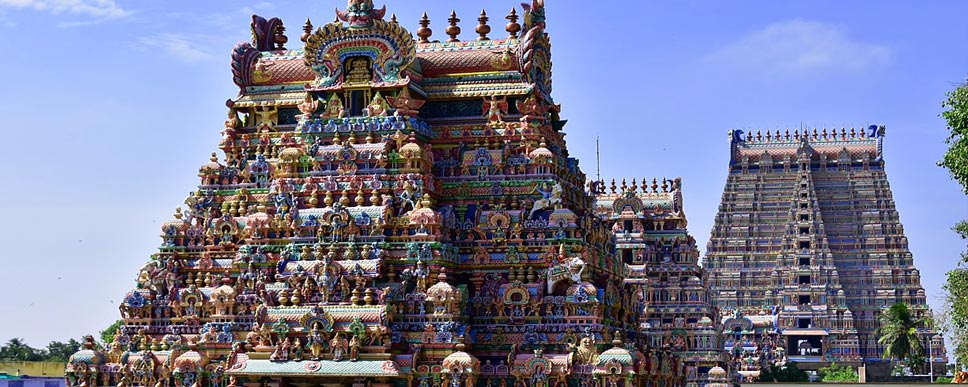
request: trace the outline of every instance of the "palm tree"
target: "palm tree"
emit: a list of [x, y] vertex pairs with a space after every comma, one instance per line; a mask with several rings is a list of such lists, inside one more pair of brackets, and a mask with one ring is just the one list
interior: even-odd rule
[[900, 361], [906, 360], [916, 362], [922, 359], [924, 350], [916, 329], [923, 324], [925, 320], [914, 317], [911, 310], [906, 304], [896, 303], [885, 310], [880, 317], [881, 327], [876, 331], [879, 336], [878, 343], [884, 346], [883, 358], [888, 359], [896, 359]]

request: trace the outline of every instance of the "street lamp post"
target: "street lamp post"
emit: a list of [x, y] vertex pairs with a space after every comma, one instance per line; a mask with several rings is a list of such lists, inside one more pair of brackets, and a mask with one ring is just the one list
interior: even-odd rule
[[929, 379], [931, 383], [934, 383], [933, 359], [933, 344], [933, 337], [929, 337], [928, 343], [929, 365], [929, 371], [930, 375]]

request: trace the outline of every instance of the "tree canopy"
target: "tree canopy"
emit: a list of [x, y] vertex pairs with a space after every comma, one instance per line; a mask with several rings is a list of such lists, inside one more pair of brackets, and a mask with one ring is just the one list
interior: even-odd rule
[[915, 317], [908, 305], [901, 303], [896, 303], [884, 311], [880, 317], [881, 327], [877, 329], [878, 343], [885, 347], [883, 357], [887, 359], [907, 360], [917, 362], [924, 357], [924, 349], [917, 331], [924, 321]]
[[81, 344], [78, 340], [70, 339], [67, 343], [55, 341], [50, 342], [46, 349], [42, 349], [34, 348], [28, 345], [20, 338], [12, 338], [0, 348], [0, 360], [7, 361], [39, 361], [66, 362], [76, 352], [81, 348]]
[[[953, 179], [961, 185], [963, 192], [968, 193], [968, 85], [962, 84], [946, 94], [946, 98], [942, 105], [945, 110], [941, 115], [945, 121], [950, 134], [946, 140], [949, 147], [938, 164], [949, 171]], [[953, 356], [960, 364], [968, 363], [968, 330], [968, 269], [965, 265], [968, 261], [968, 254], [962, 252], [959, 267], [948, 272], [945, 285], [946, 297], [942, 327], [954, 346]], [[962, 239], [968, 239], [968, 222], [962, 220], [952, 228]]]

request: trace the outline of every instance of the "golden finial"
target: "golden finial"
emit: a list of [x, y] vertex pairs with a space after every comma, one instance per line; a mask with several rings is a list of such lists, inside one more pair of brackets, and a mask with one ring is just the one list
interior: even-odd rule
[[300, 40], [305, 43], [309, 40], [308, 39], [311, 35], [313, 26], [309, 18], [308, 17], [303, 27], [303, 29], [304, 33], [300, 36]]
[[450, 24], [445, 31], [450, 37], [447, 42], [457, 42], [461, 41], [456, 37], [461, 33], [461, 28], [457, 25], [461, 20], [456, 16], [456, 11], [452, 10], [452, 12], [448, 20]]
[[638, 188], [637, 183], [635, 178], [633, 178], [631, 186], [631, 190], [634, 192], [637, 191]]
[[371, 196], [369, 197], [370, 205], [373, 206], [380, 205], [381, 203], [381, 197], [377, 189], [372, 189], [371, 192]]
[[509, 34], [508, 39], [516, 39], [518, 33], [521, 29], [521, 25], [517, 23], [518, 17], [516, 13], [516, 10], [513, 6], [510, 12], [505, 18], [510, 22], [506, 26], [506, 30]]
[[475, 30], [480, 36], [476, 39], [479, 41], [485, 41], [490, 39], [486, 35], [491, 31], [491, 27], [487, 23], [489, 19], [484, 9], [482, 9], [481, 13], [478, 19], [479, 23]]
[[623, 177], [621, 185], [621, 189], [623, 192], [627, 190], [627, 185], [626, 181]]
[[428, 39], [432, 34], [432, 29], [429, 28], [430, 21], [426, 12], [424, 12], [419, 22], [420, 27], [416, 31], [417, 36], [420, 38], [419, 43], [429, 43]]
[[653, 193], [656, 193], [658, 188], [658, 183], [657, 178], [653, 178], [652, 182], [651, 189]]
[[611, 193], [613, 194], [615, 193], [617, 188], [615, 179], [614, 178], [611, 180], [610, 189]]
[[359, 189], [355, 198], [355, 202], [357, 206], [363, 206], [365, 203], [366, 198], [365, 200], [364, 194], [362, 189]]
[[339, 200], [340, 204], [344, 207], [348, 207], [350, 203], [349, 195], [347, 189], [343, 189], [341, 193], [341, 196]]
[[664, 177], [662, 181], [662, 187], [661, 185], [662, 191], [663, 192], [668, 192], [668, 186], [669, 188], [668, 181], [665, 177]]

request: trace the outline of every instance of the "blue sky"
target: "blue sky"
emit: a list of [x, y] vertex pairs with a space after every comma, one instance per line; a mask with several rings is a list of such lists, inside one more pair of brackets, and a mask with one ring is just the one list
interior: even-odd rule
[[[547, 0], [548, 30], [552, 34], [556, 102], [562, 103], [570, 150], [591, 177], [595, 170], [595, 137], [601, 137], [603, 177], [683, 176], [689, 228], [704, 250], [725, 180], [728, 157], [727, 129], [746, 129], [886, 125], [885, 156], [895, 199], [930, 301], [937, 308], [944, 272], [954, 267], [965, 245], [949, 229], [957, 220], [968, 218], [968, 200], [935, 162], [942, 156], [946, 131], [938, 115], [943, 94], [968, 76], [968, 26], [964, 22], [968, 1], [650, 1], [593, 3], [570, 0]], [[0, 341], [23, 336], [32, 346], [98, 332], [118, 317], [117, 302], [132, 285], [137, 271], [159, 244], [159, 227], [197, 184], [196, 170], [216, 147], [225, 114], [224, 100], [237, 95], [229, 70], [229, 51], [237, 41], [249, 39], [250, 15], [279, 16], [286, 22], [291, 49], [298, 46], [302, 23], [309, 16], [317, 25], [334, 19], [333, 9], [346, 5], [344, 1], [273, 2], [76, 0], [0, 0], [4, 84], [0, 99], [3, 110], [3, 187], [0, 191], [0, 295]], [[487, 7], [495, 37], [503, 34], [504, 15], [520, 1], [393, 1], [386, 5], [413, 32], [422, 11], [428, 11], [437, 40], [442, 37], [451, 8], [455, 6], [466, 38], [471, 40], [481, 6]]]

